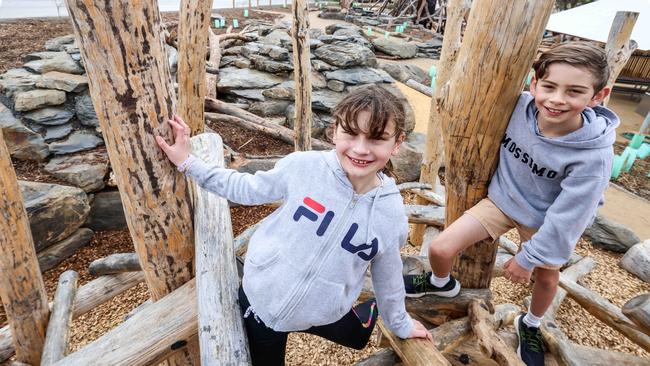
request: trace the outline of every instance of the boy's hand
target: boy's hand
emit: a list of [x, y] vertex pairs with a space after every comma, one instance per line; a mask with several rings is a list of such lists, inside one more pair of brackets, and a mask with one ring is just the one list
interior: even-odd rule
[[430, 340], [428, 341], [433, 341], [431, 335], [425, 327], [418, 321], [414, 319], [412, 319], [413, 324], [413, 328], [411, 332], [408, 337], [409, 338], [424, 338]]
[[156, 136], [156, 141], [159, 146], [175, 166], [178, 166], [188, 158], [190, 153], [190, 134], [191, 130], [187, 124], [178, 116], [174, 116], [173, 120], [169, 120], [168, 122], [172, 128], [174, 136], [174, 144], [170, 146], [162, 136]]
[[516, 283], [526, 283], [530, 282], [531, 274], [532, 276], [532, 271], [528, 271], [519, 265], [513, 257], [506, 262], [503, 267], [504, 269], [504, 277], [509, 280]]

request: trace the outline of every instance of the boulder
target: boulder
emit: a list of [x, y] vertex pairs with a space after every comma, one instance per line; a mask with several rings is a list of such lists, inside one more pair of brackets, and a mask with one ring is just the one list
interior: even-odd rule
[[78, 75], [66, 73], [62, 73], [57, 71], [52, 71], [44, 74], [41, 77], [36, 83], [36, 87], [47, 89], [56, 89], [68, 92], [79, 92], [88, 87], [88, 78], [84, 75]]
[[378, 37], [372, 40], [375, 49], [389, 55], [398, 57], [402, 59], [407, 59], [415, 57], [418, 51], [416, 44], [408, 43], [400, 39], [399, 42], [397, 39], [393, 38]]
[[65, 92], [59, 90], [41, 89], [37, 89], [18, 93], [15, 96], [15, 103], [14, 107], [16, 111], [28, 111], [48, 106], [59, 105], [64, 103], [66, 99], [66, 95]]
[[48, 126], [52, 126], [65, 124], [69, 122], [72, 118], [74, 114], [62, 108], [52, 107], [47, 107], [25, 113], [23, 116], [24, 119], [30, 122]]
[[99, 127], [99, 122], [92, 100], [91, 96], [86, 92], [75, 97], [75, 110], [77, 117], [81, 124], [86, 126], [93, 127]]
[[326, 44], [314, 50], [313, 54], [317, 57], [329, 64], [341, 67], [368, 66], [377, 62], [374, 53], [368, 48], [357, 44], [344, 42], [340, 42], [336, 44]]
[[251, 55], [250, 59], [254, 68], [257, 70], [264, 71], [272, 74], [281, 73], [285, 73], [293, 71], [293, 65], [289, 62], [282, 62], [274, 61], [265, 56], [259, 55]]
[[[312, 88], [318, 89], [322, 89], [327, 87], [327, 82], [326, 78], [322, 74], [315, 70], [311, 70], [311, 84]], [[293, 76], [292, 74], [292, 78], [293, 80]]]
[[329, 112], [346, 96], [342, 93], [335, 92], [327, 89], [323, 89], [321, 90], [316, 90], [312, 91], [312, 108], [315, 110], [319, 110]]
[[263, 117], [275, 116], [280, 115], [284, 115], [286, 108], [291, 104], [289, 101], [277, 100], [272, 100], [274, 101], [257, 102], [250, 104], [249, 112], [256, 114]]
[[51, 126], [45, 129], [45, 136], [43, 136], [44, 141], [49, 143], [50, 142], [64, 138], [68, 136], [73, 130], [72, 122], [67, 124], [56, 126]]
[[330, 71], [337, 70], [338, 68], [323, 61], [316, 59], [310, 61], [313, 69], [317, 71]]
[[236, 58], [232, 63], [235, 67], [240, 68], [250, 68], [251, 64], [250, 60], [242, 58]]
[[241, 45], [240, 54], [243, 56], [249, 58], [254, 55], [258, 55], [261, 54], [262, 49], [264, 46], [263, 44], [255, 42], [249, 42], [242, 46]]
[[23, 61], [26, 62], [37, 60], [42, 60], [55, 58], [61, 56], [62, 53], [58, 51], [39, 51], [41, 52], [37, 52], [31, 53], [23, 57]]
[[63, 154], [68, 154], [80, 151], [89, 150], [104, 144], [103, 140], [95, 134], [83, 131], [75, 131], [65, 140], [49, 144], [50, 151], [54, 154], [62, 155]]
[[34, 74], [23, 68], [15, 68], [9, 70], [0, 76], [0, 92], [11, 98], [18, 93], [28, 91], [35, 89], [35, 85], [40, 75]]
[[289, 34], [287, 29], [276, 29], [264, 37], [259, 39], [259, 43], [278, 45], [276, 46], [281, 46], [286, 48], [292, 46], [292, 40]]
[[[323, 119], [320, 115], [316, 113], [312, 113], [311, 136], [315, 138], [319, 138], [325, 135], [326, 130], [330, 127], [331, 119]], [[285, 112], [286, 120], [285, 127], [292, 129], [294, 128], [295, 120], [295, 106], [292, 104], [287, 107]]]
[[49, 148], [40, 134], [33, 131], [24, 125], [17, 119], [13, 115], [11, 111], [0, 102], [0, 129], [2, 129], [3, 137], [11, 156], [17, 159], [24, 160], [44, 160], [50, 153]]
[[621, 259], [619, 263], [620, 266], [638, 277], [645, 282], [650, 283], [650, 239], [633, 245]]
[[65, 45], [71, 44], [75, 42], [74, 34], [70, 34], [63, 36], [54, 38], [47, 41], [44, 46], [46, 50], [51, 51], [62, 51]]
[[96, 231], [113, 230], [119, 230], [126, 229], [127, 225], [123, 207], [119, 191], [103, 191], [95, 194], [91, 204], [90, 214], [83, 226]]
[[229, 67], [220, 70], [220, 77], [218, 83], [218, 87], [219, 91], [227, 91], [231, 89], [263, 89], [272, 87], [284, 81], [282, 78], [263, 72], [251, 69], [241, 69]]
[[332, 79], [332, 80], [327, 81], [327, 87], [332, 90], [337, 92], [341, 92], [344, 91], [346, 84], [343, 82], [336, 80]]
[[259, 47], [259, 52], [260, 54], [269, 56], [272, 60], [281, 61], [289, 60], [289, 51], [285, 48], [271, 44], [264, 44]]
[[73, 255], [80, 249], [88, 245], [90, 242], [94, 233], [92, 230], [84, 228], [80, 228], [70, 236], [38, 253], [38, 261], [40, 269], [43, 272], [55, 267], [64, 260]]
[[405, 84], [407, 80], [412, 79], [424, 85], [430, 85], [431, 79], [426, 71], [417, 66], [409, 64], [402, 64], [391, 62], [379, 62], [378, 67], [383, 70], [387, 72], [390, 76], [399, 81]]
[[632, 231], [626, 227], [620, 224], [610, 220], [598, 213], [592, 225], [586, 229], [583, 235], [589, 239], [593, 245], [611, 251], [623, 253], [633, 246], [641, 241], [639, 237]]
[[399, 183], [417, 181], [419, 179], [425, 144], [425, 135], [420, 133], [411, 133], [408, 137], [406, 141], [403, 142], [397, 155], [393, 156], [390, 160], [393, 166], [393, 172], [397, 178], [395, 179]]
[[381, 83], [381, 82], [390, 83], [394, 81], [390, 75], [384, 71], [379, 69], [356, 67], [353, 68], [341, 69], [334, 71], [324, 72], [325, 78], [328, 80], [336, 80], [354, 85], [358, 84]]
[[227, 55], [236, 56], [240, 54], [241, 54], [242, 46], [235, 46], [227, 48], [223, 51], [223, 55]]
[[236, 96], [256, 101], [265, 101], [265, 97], [263, 94], [263, 90], [259, 89], [233, 89], [227, 92]]
[[52, 184], [22, 181], [18, 181], [29, 220], [35, 247], [37, 252], [68, 237], [78, 229], [84, 222], [90, 210], [86, 193], [78, 188]]
[[82, 189], [87, 193], [103, 189], [105, 185], [104, 178], [107, 174], [109, 169], [109, 162], [107, 153], [104, 151], [96, 151], [84, 154], [80, 154], [72, 156], [55, 157], [50, 160], [44, 169], [55, 177]]
[[325, 33], [331, 35], [336, 33], [337, 31], [342, 30], [346, 30], [358, 33], [360, 35], [361, 35], [363, 31], [362, 30], [359, 26], [353, 24], [347, 23], [334, 23], [334, 24], [327, 25], [325, 29]]
[[295, 100], [295, 81], [291, 80], [282, 83], [272, 88], [267, 89], [262, 91], [262, 93], [265, 97], [273, 99], [290, 100]]
[[335, 41], [349, 42], [364, 46], [370, 49], [373, 49], [373, 44], [364, 37], [360, 30], [344, 29], [338, 29], [332, 36], [332, 41], [337, 42]]
[[30, 61], [24, 64], [24, 68], [39, 74], [43, 74], [52, 71], [56, 71], [73, 74], [80, 74], [84, 73], [84, 69], [76, 62], [72, 58], [67, 52], [63, 51], [58, 53], [55, 57]]

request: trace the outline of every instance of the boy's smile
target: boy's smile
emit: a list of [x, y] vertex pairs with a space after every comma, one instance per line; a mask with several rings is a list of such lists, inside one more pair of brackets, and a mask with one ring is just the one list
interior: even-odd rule
[[547, 70], [547, 74], [540, 81], [534, 78], [531, 84], [530, 92], [535, 99], [535, 104], [538, 109], [537, 122], [541, 133], [548, 137], [558, 137], [568, 134], [581, 128], [583, 123], [581, 114], [585, 108], [597, 106], [608, 93], [608, 88], [597, 92], [594, 89], [595, 77], [587, 70], [564, 63], [557, 62], [550, 65]]

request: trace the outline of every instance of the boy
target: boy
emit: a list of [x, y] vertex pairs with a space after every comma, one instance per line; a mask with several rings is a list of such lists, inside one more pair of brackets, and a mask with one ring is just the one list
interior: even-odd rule
[[450, 274], [454, 256], [471, 245], [489, 237], [495, 239], [512, 228], [517, 228], [521, 238], [522, 246], [518, 254], [504, 265], [505, 277], [513, 282], [528, 283], [534, 271], [535, 279], [529, 312], [515, 318], [515, 328], [519, 337], [518, 354], [527, 365], [544, 365], [542, 340], [539, 330], [542, 318], [556, 292], [559, 279], [559, 269], [568, 259], [584, 229], [592, 222], [609, 180], [618, 117], [611, 111], [599, 105], [610, 91], [606, 86], [609, 71], [604, 51], [596, 46], [581, 41], [556, 46], [542, 55], [533, 65], [535, 73], [529, 92], [522, 93], [514, 110], [501, 144], [499, 165], [490, 182], [488, 196], [454, 222], [429, 244], [429, 259], [434, 273], [404, 277], [407, 296], [418, 297], [428, 293], [451, 298], [459, 293], [460, 285]]

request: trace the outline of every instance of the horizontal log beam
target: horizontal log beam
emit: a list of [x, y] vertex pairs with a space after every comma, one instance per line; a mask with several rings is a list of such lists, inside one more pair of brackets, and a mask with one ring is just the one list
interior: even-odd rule
[[91, 275], [96, 276], [121, 273], [124, 272], [129, 272], [140, 271], [141, 269], [138, 256], [136, 253], [115, 253], [117, 254], [112, 254], [94, 261], [89, 265], [89, 271]]
[[444, 227], [445, 223], [445, 208], [428, 205], [405, 205], [405, 212], [408, 218], [409, 223], [413, 223], [422, 224], [432, 225], [440, 227]]
[[381, 317], [377, 323], [382, 333], [388, 340], [392, 348], [401, 359], [403, 364], [407, 366], [432, 365], [451, 365], [443, 355], [435, 347], [433, 343], [425, 339], [400, 339], [389, 330], [384, 324]]

